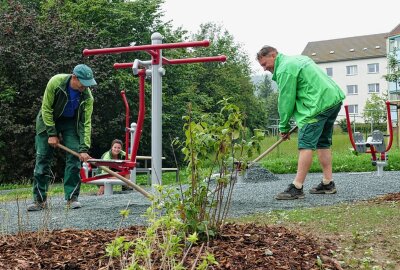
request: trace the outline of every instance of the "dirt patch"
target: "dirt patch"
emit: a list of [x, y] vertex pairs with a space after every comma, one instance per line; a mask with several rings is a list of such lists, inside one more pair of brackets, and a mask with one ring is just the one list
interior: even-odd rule
[[[331, 251], [335, 249], [335, 244], [327, 240], [323, 242], [309, 235], [292, 231], [284, 227], [254, 225], [256, 224], [227, 224], [222, 231], [220, 236], [210, 242], [206, 250], [214, 254], [219, 264], [209, 269], [233, 269], [237, 270], [248, 269], [254, 270], [259, 269], [289, 270], [296, 269], [321, 269], [316, 265], [319, 256], [323, 261], [323, 267], [335, 270], [341, 269], [338, 263], [331, 258]], [[105, 245], [115, 239], [117, 231], [95, 230], [61, 230], [46, 233], [35, 232], [12, 236], [4, 236], [0, 238], [0, 269], [67, 269], [71, 270], [90, 269], [121, 269], [121, 259], [111, 260], [105, 256]], [[143, 228], [136, 226], [119, 231], [120, 235], [124, 235], [129, 240], [134, 239]], [[191, 253], [186, 261], [186, 265], [189, 270], [200, 247], [191, 248]]]

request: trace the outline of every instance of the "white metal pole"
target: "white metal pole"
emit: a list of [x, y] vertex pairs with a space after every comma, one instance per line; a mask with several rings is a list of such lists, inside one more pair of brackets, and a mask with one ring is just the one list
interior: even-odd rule
[[[162, 50], [159, 50], [158, 60], [158, 64], [152, 64], [151, 68], [152, 74], [152, 105], [151, 109], [152, 113], [151, 118], [151, 136], [152, 136], [151, 140], [152, 170], [151, 177], [152, 187], [156, 184], [162, 185], [161, 173], [162, 175], [162, 107], [162, 73], [160, 72], [162, 69]], [[152, 34], [151, 38], [152, 42], [152, 45], [157, 44], [161, 44], [163, 38], [161, 34], [156, 32]]]
[[[130, 141], [129, 154], [132, 155], [134, 141], [134, 137], [136, 130], [137, 124], [134, 122], [132, 122], [130, 126]], [[131, 182], [135, 183], [136, 185], [136, 166], [131, 170], [130, 177]]]

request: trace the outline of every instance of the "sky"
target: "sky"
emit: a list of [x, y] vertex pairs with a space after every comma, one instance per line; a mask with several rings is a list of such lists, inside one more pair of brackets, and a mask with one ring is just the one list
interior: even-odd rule
[[289, 55], [301, 54], [308, 42], [390, 32], [400, 23], [400, 0], [382, 0], [378, 1], [364, 0], [277, 0], [273, 1], [267, 0], [249, 0], [245, 1], [223, 0], [166, 0], [161, 9], [165, 12], [164, 20], [171, 20], [174, 27], [181, 27], [192, 33], [196, 33], [200, 29], [200, 25], [208, 22], [212, 22], [223, 26], [234, 38], [235, 42], [241, 44], [244, 51], [248, 54], [252, 64], [252, 69], [255, 74], [263, 72], [255, 58], [256, 53], [266, 44], [277, 48], [279, 52]]

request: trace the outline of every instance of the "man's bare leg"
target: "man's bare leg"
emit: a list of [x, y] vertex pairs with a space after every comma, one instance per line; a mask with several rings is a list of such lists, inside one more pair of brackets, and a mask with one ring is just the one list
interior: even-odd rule
[[319, 160], [320, 163], [323, 171], [323, 176], [324, 184], [329, 184], [329, 183], [332, 179], [332, 158], [331, 149], [318, 149], [317, 152]]
[[293, 183], [296, 187], [297, 188], [301, 188], [305, 180], [309, 170], [312, 164], [313, 154], [313, 150], [309, 149], [300, 149], [299, 152], [298, 165], [297, 169], [297, 173]]

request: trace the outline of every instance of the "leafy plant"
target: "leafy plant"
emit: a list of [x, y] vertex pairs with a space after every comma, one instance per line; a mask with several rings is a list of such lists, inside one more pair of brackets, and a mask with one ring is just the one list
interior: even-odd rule
[[[174, 193], [172, 189], [156, 186], [158, 196], [153, 197], [151, 206], [147, 210], [145, 216], [148, 222], [146, 229], [133, 241], [128, 241], [122, 236], [118, 237], [106, 246], [106, 253], [110, 258], [114, 258], [120, 259], [121, 263], [129, 269], [135, 270], [138, 269], [165, 269], [184, 270], [187, 256], [194, 245], [197, 245], [198, 239], [198, 233], [186, 234], [185, 224], [176, 212], [171, 211], [165, 212], [165, 208]], [[192, 269], [206, 269], [211, 264], [216, 264], [215, 257], [211, 254], [207, 253], [202, 256], [200, 264], [195, 268], [197, 264], [197, 259], [192, 264]], [[125, 218], [129, 213], [125, 211], [120, 214]], [[199, 255], [203, 252], [200, 248]]]
[[255, 150], [259, 150], [259, 144], [264, 135], [260, 132], [256, 132], [254, 136], [246, 141], [246, 129], [244, 125], [244, 116], [236, 105], [230, 104], [228, 98], [218, 102], [222, 107], [219, 113], [203, 115], [197, 122], [191, 116], [191, 104], [189, 104], [189, 114], [184, 117], [185, 121], [184, 129], [186, 139], [181, 144], [185, 159], [188, 165], [190, 187], [181, 193], [181, 199], [178, 203], [177, 207], [184, 222], [187, 226], [188, 232], [200, 232], [201, 236], [213, 236], [226, 218], [229, 209], [233, 188], [242, 168], [245, 168], [249, 159], [253, 154]]

